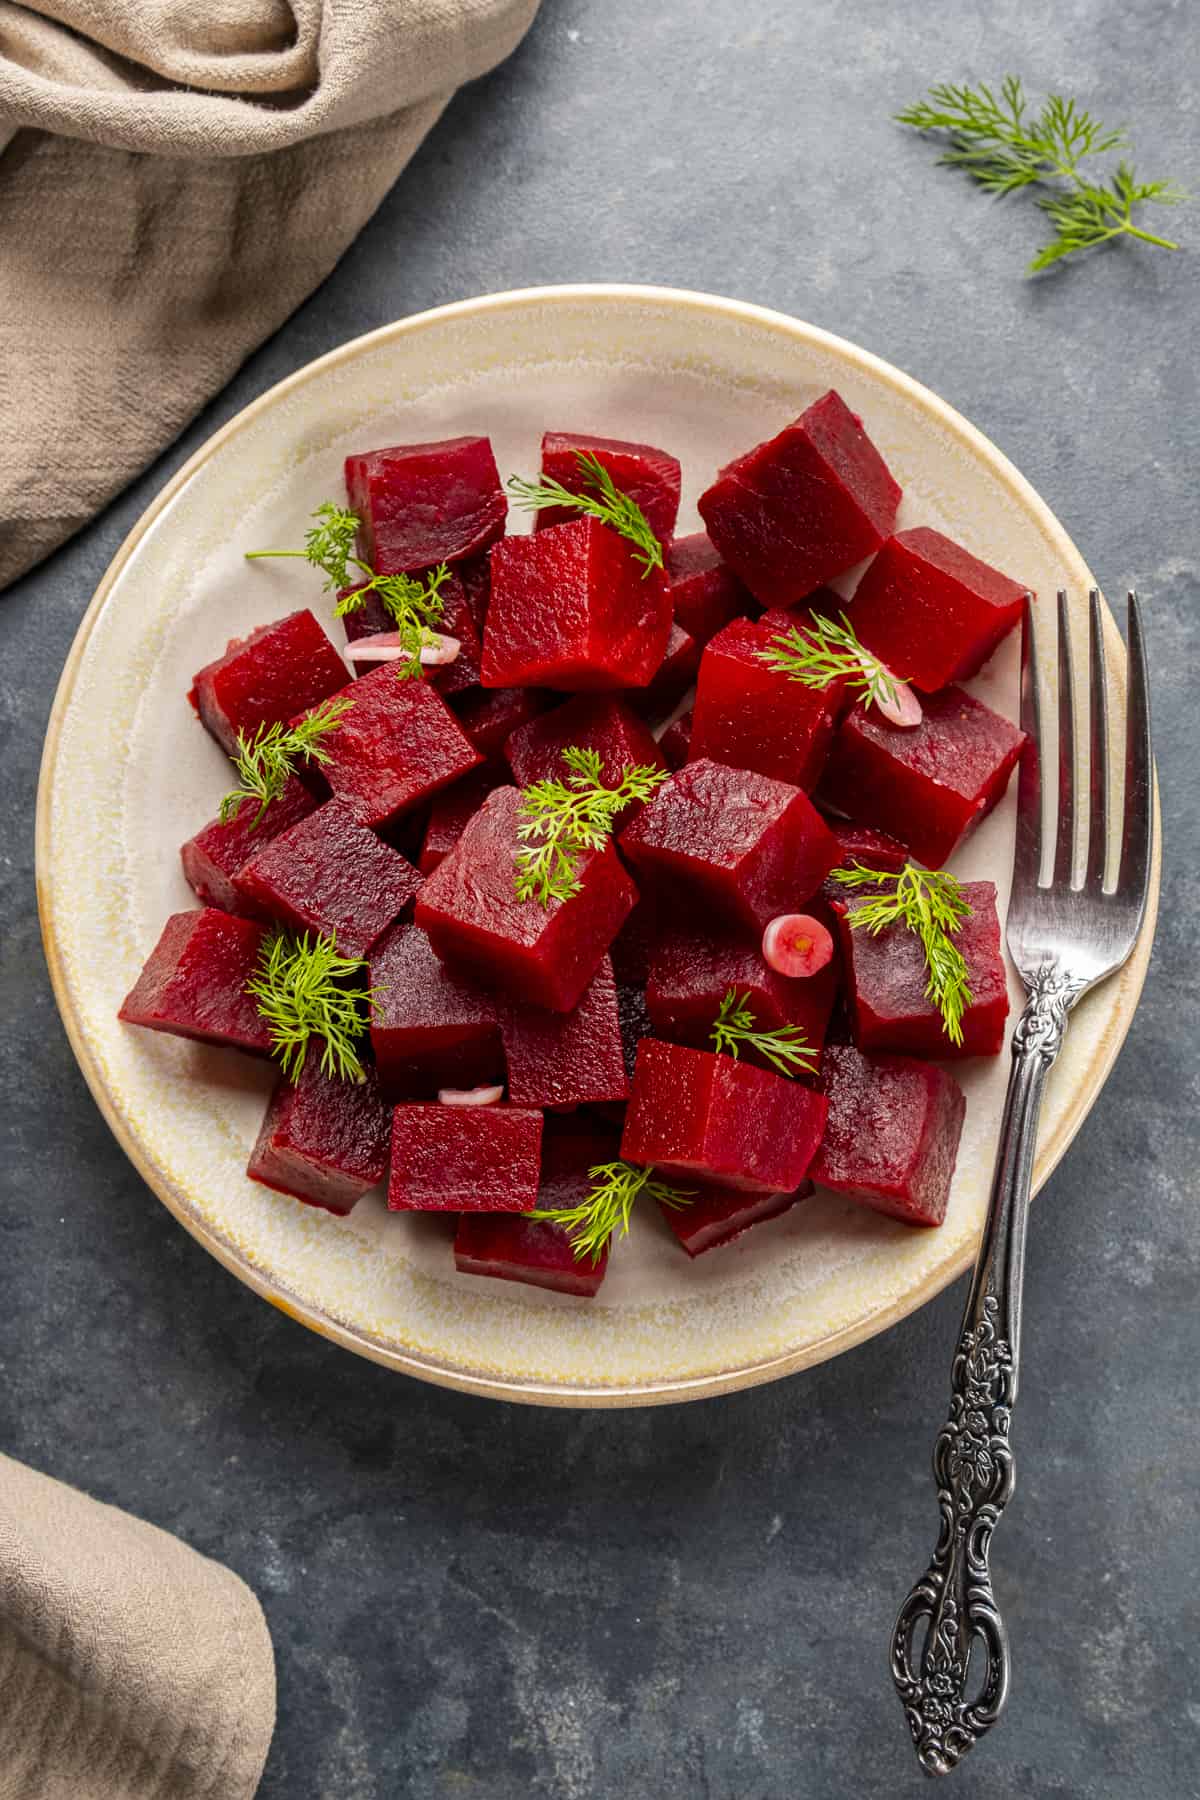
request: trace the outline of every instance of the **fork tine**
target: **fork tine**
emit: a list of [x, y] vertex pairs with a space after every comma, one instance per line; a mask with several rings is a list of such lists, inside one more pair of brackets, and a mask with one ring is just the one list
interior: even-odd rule
[[1128, 594], [1128, 679], [1126, 715], [1125, 795], [1121, 857], [1117, 891], [1124, 899], [1136, 899], [1140, 910], [1144, 908], [1149, 881], [1153, 820], [1153, 779], [1147, 670], [1140, 604], [1135, 591]]
[[1067, 594], [1065, 590], [1058, 591], [1058, 815], [1053, 878], [1054, 885], [1067, 888], [1072, 884], [1074, 867], [1076, 808], [1076, 750], [1074, 669]]
[[1032, 594], [1027, 594], [1022, 622], [1020, 724], [1026, 738], [1020, 761], [1018, 779], [1017, 818], [1013, 882], [1014, 892], [1031, 890], [1039, 885], [1042, 858], [1043, 822], [1041, 775], [1041, 683], [1038, 662], [1034, 601]]
[[1099, 591], [1093, 587], [1089, 596], [1090, 622], [1089, 679], [1090, 785], [1089, 831], [1085, 886], [1098, 890], [1103, 888], [1107, 860], [1111, 779], [1109, 756], [1107, 679], [1103, 634], [1103, 609]]

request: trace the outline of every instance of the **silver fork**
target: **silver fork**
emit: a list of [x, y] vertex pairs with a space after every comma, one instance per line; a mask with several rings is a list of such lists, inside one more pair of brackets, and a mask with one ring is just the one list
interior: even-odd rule
[[932, 1561], [901, 1608], [892, 1643], [892, 1673], [922, 1766], [931, 1775], [947, 1774], [995, 1722], [1006, 1703], [1011, 1668], [1007, 1633], [993, 1594], [988, 1559], [992, 1534], [1015, 1485], [1009, 1430], [1017, 1390], [1023, 1265], [1033, 1162], [1043, 1086], [1061, 1047], [1070, 1011], [1083, 994], [1123, 966], [1134, 946], [1145, 913], [1153, 854], [1153, 772], [1144, 645], [1138, 596], [1129, 593], [1124, 812], [1119, 864], [1106, 888], [1111, 792], [1102, 602], [1096, 590], [1090, 593], [1089, 826], [1082, 872], [1077, 867], [1076, 701], [1066, 593], [1058, 593], [1058, 802], [1051, 879], [1043, 883], [1042, 711], [1033, 604], [1027, 600], [1022, 643], [1021, 724], [1028, 738], [1020, 766], [1014, 875], [1006, 940], [1029, 997], [1012, 1039], [1012, 1063], [985, 1229], [952, 1365], [950, 1409], [932, 1455], [942, 1527]]

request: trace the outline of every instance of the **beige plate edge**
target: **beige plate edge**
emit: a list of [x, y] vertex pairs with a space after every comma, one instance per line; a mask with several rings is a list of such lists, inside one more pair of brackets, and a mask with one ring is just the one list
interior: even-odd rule
[[[1080, 552], [1034, 489], [990, 440], [921, 383], [846, 340], [771, 309], [697, 292], [649, 286], [603, 283], [530, 288], [462, 301], [423, 312], [352, 339], [277, 383], [227, 422], [188, 459], [136, 522], [109, 565], [79, 625], [55, 693], [42, 754], [36, 805], [35, 858], [39, 919], [52, 988], [76, 1060], [108, 1126], [146, 1183], [192, 1236], [248, 1287], [309, 1329], [369, 1359], [437, 1385], [492, 1398], [549, 1406], [603, 1408], [652, 1405], [705, 1398], [765, 1383], [829, 1359], [899, 1322], [939, 1293], [970, 1266], [974, 1255], [959, 1253], [934, 1269], [921, 1287], [814, 1345], [716, 1375], [644, 1385], [598, 1389], [495, 1379], [427, 1357], [382, 1348], [266, 1278], [179, 1204], [137, 1147], [109, 1093], [73, 1009], [55, 938], [52, 894], [47, 880], [50, 792], [61, 727], [92, 632], [121, 571], [141, 539], [199, 467], [252, 420], [311, 377], [390, 338], [420, 330], [430, 323], [534, 303], [647, 300], [706, 311], [717, 309], [737, 319], [827, 347], [902, 390], [935, 414], [941, 427], [984, 456], [1021, 504], [1036, 512], [1063, 559], [1081, 563]], [[1033, 1191], [1044, 1185], [1066, 1152], [1115, 1061], [1139, 1001], [1152, 949], [1161, 881], [1161, 813], [1155, 776], [1155, 850], [1146, 916], [1132, 956], [1121, 976], [1124, 1003], [1113, 1029], [1105, 1034], [1058, 1132], [1038, 1145]]]

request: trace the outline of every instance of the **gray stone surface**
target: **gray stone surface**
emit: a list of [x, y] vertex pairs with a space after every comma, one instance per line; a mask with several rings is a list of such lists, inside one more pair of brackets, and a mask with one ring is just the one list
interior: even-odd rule
[[[588, 1415], [505, 1408], [413, 1384], [330, 1348], [261, 1303], [210, 1260], [151, 1198], [111, 1140], [77, 1072], [49, 995], [35, 924], [31, 818], [41, 737], [61, 661], [92, 589], [125, 532], [173, 468], [216, 426], [278, 378], [353, 334], [444, 299], [536, 282], [615, 277], [724, 291], [787, 309], [863, 343], [930, 384], [993, 436], [1050, 501], [1114, 593], [1134, 580], [1147, 599], [1169, 860], [1157, 955], [1141, 1011], [1105, 1095], [1036, 1211], [1027, 1301], [1026, 1384], [1016, 1430], [1021, 1490], [997, 1543], [998, 1576], [1017, 1647], [1015, 1694], [1007, 1720], [956, 1779], [960, 1796], [1171, 1799], [1200, 1794], [1197, 1543], [1196, 955], [1197, 363], [1195, 259], [1121, 249], [1037, 285], [1020, 275], [1039, 228], [1026, 203], [989, 204], [887, 120], [931, 79], [1023, 70], [1032, 85], [1072, 84], [1104, 115], [1133, 120], [1143, 169], [1196, 181], [1196, 21], [1185, 5], [1067, 0], [1057, 8], [796, 0], [547, 0], [540, 22], [512, 64], [460, 98], [338, 271], [170, 453], [79, 539], [0, 601], [0, 880], [3, 896], [1, 1431], [11, 1451], [179, 1532], [240, 1570], [263, 1597], [278, 1648], [280, 1716], [263, 1795], [344, 1800], [698, 1795], [715, 1800], [897, 1796], [924, 1792], [887, 1679], [885, 1647], [899, 1595], [930, 1549], [934, 1522], [926, 1452], [942, 1410], [960, 1291], [838, 1362], [765, 1390], [669, 1411]], [[1195, 242], [1197, 211], [1176, 220]]]

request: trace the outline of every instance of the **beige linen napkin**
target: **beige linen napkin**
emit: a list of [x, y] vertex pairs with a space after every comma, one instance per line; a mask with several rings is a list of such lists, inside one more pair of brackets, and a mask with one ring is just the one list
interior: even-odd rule
[[259, 1604], [241, 1579], [168, 1534], [0, 1455], [0, 1800], [248, 1800], [257, 1787], [273, 1729], [275, 1705], [274, 1665], [270, 1639]]
[[0, 0], [0, 588], [33, 564], [79, 527], [161, 449], [325, 276], [377, 206], [457, 87], [500, 62], [522, 37], [539, 0], [145, 0]]

